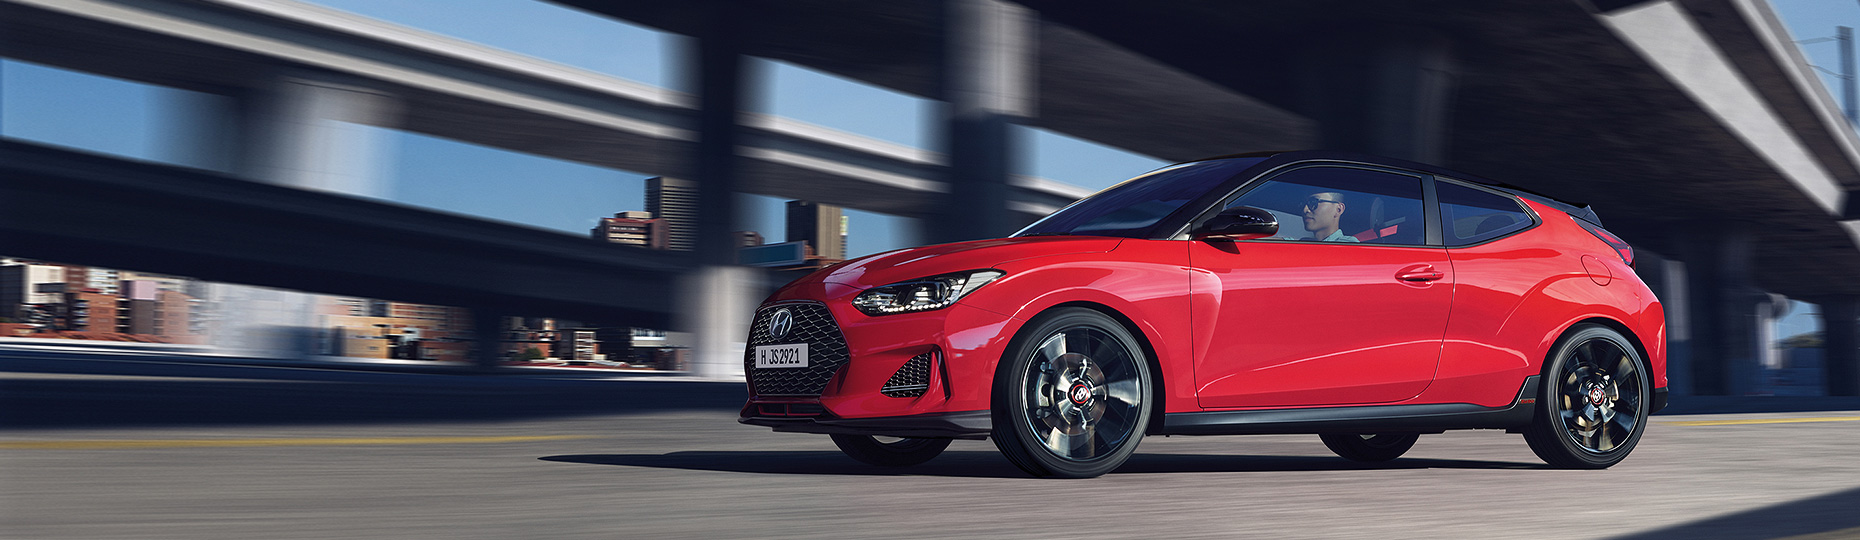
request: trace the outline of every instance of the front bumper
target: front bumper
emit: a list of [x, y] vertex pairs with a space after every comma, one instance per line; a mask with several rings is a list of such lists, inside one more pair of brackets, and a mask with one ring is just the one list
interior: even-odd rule
[[934, 413], [908, 416], [846, 419], [821, 416], [800, 418], [746, 416], [739, 419], [740, 423], [769, 427], [778, 432], [932, 438], [984, 439], [993, 431], [990, 411], [982, 410], [947, 413]]
[[[848, 287], [822, 284], [789, 288], [760, 307], [750, 330], [744, 362], [751, 395], [741, 414], [741, 423], [766, 426], [785, 431], [929, 437], [979, 438], [987, 435], [993, 371], [1015, 328], [1013, 318], [960, 303], [935, 311], [868, 317], [851, 306], [850, 297], [859, 291]], [[789, 342], [808, 342], [809, 367], [805, 371], [792, 368], [756, 368], [754, 358], [757, 345], [782, 345]], [[777, 309], [788, 309], [794, 325], [785, 339], [777, 339], [767, 327]]]

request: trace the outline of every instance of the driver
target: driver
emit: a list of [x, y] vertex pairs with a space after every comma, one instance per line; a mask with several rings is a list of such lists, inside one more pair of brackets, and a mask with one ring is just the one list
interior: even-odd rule
[[1303, 206], [1303, 222], [1305, 231], [1312, 233], [1315, 240], [1329, 242], [1360, 242], [1360, 240], [1352, 236], [1342, 234], [1340, 228], [1341, 218], [1346, 208], [1343, 194], [1338, 192], [1319, 192], [1308, 197]]

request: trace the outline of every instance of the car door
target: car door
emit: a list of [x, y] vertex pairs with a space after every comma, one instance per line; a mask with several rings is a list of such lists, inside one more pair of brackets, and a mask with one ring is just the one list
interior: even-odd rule
[[1190, 264], [1198, 276], [1190, 305], [1199, 323], [1212, 325], [1198, 353], [1196, 374], [1199, 403], [1209, 408], [1317, 406], [1397, 402], [1418, 395], [1433, 380], [1452, 297], [1452, 267], [1444, 249], [1431, 242], [1424, 194], [1427, 181], [1420, 176], [1373, 168], [1325, 165], [1295, 168], [1254, 184], [1223, 207], [1250, 206], [1267, 210], [1280, 218], [1280, 233], [1267, 239], [1235, 241], [1190, 241]]

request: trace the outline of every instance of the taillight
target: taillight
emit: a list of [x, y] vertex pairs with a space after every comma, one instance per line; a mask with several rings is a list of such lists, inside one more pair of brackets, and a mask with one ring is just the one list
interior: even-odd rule
[[1574, 219], [1580, 226], [1614, 249], [1627, 266], [1633, 267], [1634, 256], [1632, 246], [1617, 236], [1599, 226], [1580, 219]]

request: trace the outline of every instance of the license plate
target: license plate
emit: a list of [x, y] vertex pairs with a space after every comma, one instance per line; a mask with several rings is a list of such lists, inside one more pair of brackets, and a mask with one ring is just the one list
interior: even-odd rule
[[808, 368], [808, 343], [798, 343], [796, 344], [770, 345], [755, 347], [755, 368]]

